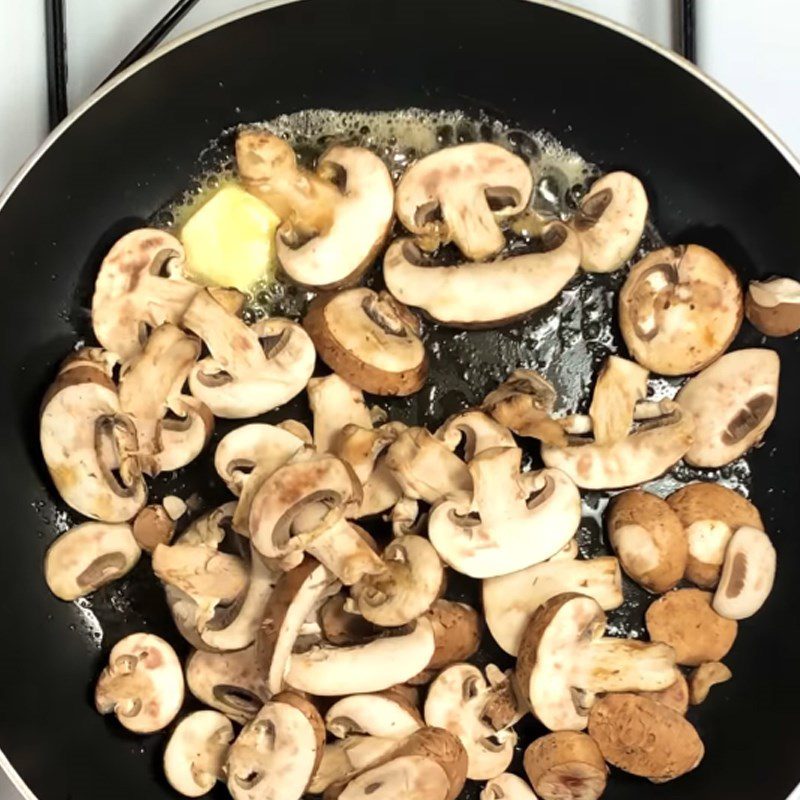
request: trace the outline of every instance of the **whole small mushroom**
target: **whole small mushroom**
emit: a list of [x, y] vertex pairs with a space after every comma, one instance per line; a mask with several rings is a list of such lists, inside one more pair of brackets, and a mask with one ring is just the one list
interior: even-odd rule
[[542, 800], [597, 800], [605, 790], [608, 772], [603, 756], [594, 740], [585, 733], [574, 731], [561, 731], [545, 735], [535, 740], [526, 748], [524, 756], [524, 769], [535, 791]]
[[672, 685], [663, 690], [652, 692], [639, 692], [640, 695], [649, 698], [665, 705], [683, 715], [685, 715], [687, 711], [689, 703], [689, 686], [686, 679], [680, 669], [676, 666], [675, 671], [676, 680]]
[[784, 277], [776, 277], [763, 281], [750, 281], [745, 302], [745, 314], [754, 327], [765, 335], [775, 337], [791, 336], [800, 329], [800, 282], [792, 278]]

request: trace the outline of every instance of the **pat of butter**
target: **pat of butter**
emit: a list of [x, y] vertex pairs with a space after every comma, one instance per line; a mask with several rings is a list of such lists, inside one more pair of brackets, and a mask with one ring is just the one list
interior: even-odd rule
[[193, 214], [184, 225], [180, 237], [186, 253], [186, 266], [189, 276], [203, 283], [247, 291], [257, 282], [273, 273], [275, 266], [275, 234], [281, 220], [267, 204], [252, 195], [236, 184], [231, 183], [223, 187]]

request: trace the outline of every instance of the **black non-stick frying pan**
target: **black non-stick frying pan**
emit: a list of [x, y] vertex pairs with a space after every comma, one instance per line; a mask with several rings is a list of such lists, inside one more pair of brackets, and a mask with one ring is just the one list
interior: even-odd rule
[[[800, 195], [798, 165], [754, 117], [680, 60], [643, 42], [563, 8], [513, 0], [307, 0], [285, 4], [270, 3], [188, 41], [131, 70], [64, 124], [0, 202], [0, 356], [4, 386], [0, 401], [0, 502], [4, 531], [0, 548], [0, 747], [26, 784], [22, 794], [44, 800], [171, 797], [159, 769], [163, 737], [135, 738], [93, 710], [89, 692], [109, 647], [119, 637], [145, 625], [179, 645], [146, 564], [124, 586], [104, 590], [93, 605], [105, 633], [101, 647], [79, 608], [53, 599], [42, 580], [42, 555], [63, 518], [38, 450], [37, 405], [58, 361], [88, 329], [85, 306], [101, 256], [119, 235], [143, 221], [166, 199], [185, 187], [203, 145], [227, 126], [302, 108], [381, 109], [409, 107], [481, 109], [530, 129], [544, 127], [604, 169], [625, 168], [644, 179], [658, 228], [669, 242], [697, 242], [718, 251], [745, 279], [766, 274], [800, 275], [795, 242]], [[800, 538], [796, 535], [799, 467], [800, 354], [796, 338], [768, 342], [782, 357], [781, 402], [765, 445], [752, 455], [753, 495], [779, 551], [775, 592], [758, 616], [743, 623], [728, 662], [734, 675], [693, 717], [706, 743], [707, 756], [695, 773], [660, 787], [616, 773], [606, 794], [610, 798], [785, 798], [800, 777], [797, 674], [800, 663]], [[746, 325], [735, 346], [761, 344], [761, 337]]]

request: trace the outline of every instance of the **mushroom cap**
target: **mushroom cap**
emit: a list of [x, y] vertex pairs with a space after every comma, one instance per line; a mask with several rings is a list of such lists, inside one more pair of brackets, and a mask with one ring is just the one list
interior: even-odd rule
[[130, 525], [93, 522], [87, 522], [74, 527], [57, 538], [46, 551], [44, 566], [45, 579], [51, 592], [62, 600], [71, 601], [95, 591], [99, 587], [124, 576], [136, 565], [142, 552], [134, 536]]
[[521, 451], [517, 448], [494, 448], [478, 454], [468, 465], [475, 489], [471, 498], [465, 495], [440, 501], [432, 508], [429, 520], [429, 537], [442, 559], [456, 570], [472, 577], [482, 578], [506, 574], [545, 560], [563, 547], [573, 535], [580, 522], [580, 495], [572, 481], [562, 471], [545, 469], [534, 473], [520, 473]]
[[465, 257], [480, 260], [498, 253], [506, 243], [497, 220], [521, 213], [527, 206], [533, 187], [533, 178], [529, 167], [520, 157], [497, 145], [489, 143], [469, 143], [439, 150], [417, 161], [406, 170], [398, 183], [394, 206], [399, 220], [412, 233], [425, 235], [441, 242], [454, 241]]
[[680, 669], [676, 666], [675, 671], [676, 680], [672, 685], [663, 690], [652, 692], [640, 692], [639, 694], [663, 704], [685, 716], [689, 703], [689, 687], [686, 679]]
[[695, 768], [703, 757], [704, 747], [695, 729], [682, 715], [666, 706], [651, 699], [633, 694], [622, 693], [608, 695], [596, 701], [589, 715], [589, 735], [595, 740], [605, 760], [622, 770], [658, 782], [671, 780]]
[[763, 531], [764, 525], [757, 508], [739, 493], [720, 484], [697, 482], [685, 486], [671, 494], [666, 501], [676, 514], [686, 532], [688, 543], [688, 557], [685, 577], [702, 588], [713, 588], [717, 584], [727, 546], [733, 531], [742, 526], [750, 526]]
[[524, 756], [524, 769], [535, 791], [544, 800], [597, 800], [605, 791], [608, 769], [599, 748], [589, 735], [575, 731], [560, 731], [537, 738], [526, 748]]
[[327, 150], [318, 161], [317, 174], [338, 174], [342, 188], [331, 208], [332, 218], [327, 231], [309, 231], [310, 238], [304, 235], [298, 238], [285, 223], [279, 228], [276, 246], [279, 261], [286, 274], [295, 282], [308, 287], [330, 289], [353, 284], [370, 265], [388, 235], [393, 215], [394, 187], [388, 170], [380, 158], [365, 148], [336, 145]]
[[665, 501], [653, 494], [640, 490], [629, 490], [613, 498], [608, 511], [607, 526], [608, 536], [624, 570], [632, 579], [651, 592], [661, 594], [673, 588], [685, 574], [688, 552], [687, 537], [680, 519]]
[[676, 397], [676, 401], [695, 418], [696, 428], [693, 442], [685, 456], [687, 463], [701, 467], [718, 467], [733, 461], [759, 442], [774, 419], [777, 408], [780, 359], [774, 351], [754, 348], [727, 353], [685, 384]]
[[471, 461], [477, 454], [494, 447], [516, 447], [516, 441], [505, 425], [499, 423], [482, 411], [478, 410], [468, 410], [451, 416], [436, 432], [436, 437], [443, 441], [451, 451], [455, 451], [463, 442], [464, 452], [464, 460]]
[[428, 725], [443, 728], [458, 737], [468, 754], [467, 778], [474, 780], [488, 780], [504, 772], [513, 758], [516, 736], [513, 732], [505, 736], [499, 741], [495, 738], [496, 730], [484, 720], [484, 711], [490, 688], [479, 668], [469, 664], [455, 664], [445, 668], [430, 685], [424, 708], [425, 721]]
[[166, 641], [152, 634], [136, 633], [123, 638], [110, 651], [109, 664], [100, 675], [95, 690], [95, 706], [101, 714], [114, 713], [121, 724], [130, 731], [143, 734], [155, 732], [167, 726], [176, 716], [184, 700], [184, 681], [181, 665], [173, 649]]
[[648, 255], [633, 266], [619, 295], [620, 328], [627, 347], [635, 360], [652, 371], [664, 375], [682, 375], [697, 372], [725, 352], [739, 329], [743, 314], [742, 292], [735, 274], [715, 253], [697, 244], [663, 248]]
[[560, 222], [550, 222], [543, 229], [541, 251], [515, 255], [489, 262], [474, 261], [450, 266], [434, 266], [411, 238], [397, 238], [387, 249], [383, 263], [383, 273], [387, 288], [396, 299], [405, 305], [420, 308], [436, 321], [452, 327], [493, 327], [519, 319], [554, 299], [576, 272], [580, 258], [580, 243], [576, 234]]
[[712, 602], [713, 609], [722, 616], [728, 619], [738, 620], [748, 618], [757, 612], [765, 602], [773, 587], [776, 569], [776, 551], [767, 534], [756, 528], [746, 526], [737, 529], [731, 538], [726, 551], [719, 583]]
[[536, 796], [526, 781], [511, 773], [504, 773], [487, 782], [480, 794], [480, 800], [537, 800]]
[[498, 645], [507, 653], [516, 656], [528, 622], [532, 614], [548, 600], [560, 594], [571, 592], [579, 592], [595, 599], [604, 611], [619, 607], [623, 601], [621, 572], [618, 560], [613, 557], [599, 557], [587, 560], [553, 559], [549, 560], [509, 574], [485, 579], [482, 585], [483, 609], [487, 626]]
[[181, 270], [185, 257], [182, 245], [175, 237], [164, 231], [152, 228], [142, 228], [130, 232], [116, 242], [103, 260], [96, 282], [92, 303], [92, 322], [95, 335], [102, 346], [126, 360], [138, 352], [144, 344], [143, 331], [145, 325], [153, 329], [165, 322], [178, 324], [193, 297], [202, 287], [183, 278]]
[[186, 661], [186, 683], [193, 696], [206, 705], [218, 710], [237, 723], [244, 724], [253, 718], [270, 695], [266, 687], [264, 671], [256, 656], [256, 648], [252, 646], [233, 652], [217, 653], [194, 651]]
[[148, 552], [152, 552], [158, 544], [169, 544], [175, 532], [176, 525], [174, 520], [170, 517], [162, 504], [153, 504], [144, 507], [136, 516], [132, 525], [133, 536], [140, 547]]
[[610, 272], [620, 268], [635, 252], [644, 230], [648, 209], [648, 200], [643, 186], [637, 177], [625, 172], [619, 171], [607, 174], [596, 181], [582, 200], [579, 208], [571, 223], [579, 235], [582, 249], [581, 267], [588, 272]]
[[330, 295], [321, 295], [313, 301], [303, 321], [303, 325], [314, 343], [321, 359], [335, 372], [354, 385], [372, 394], [385, 395], [409, 395], [420, 389], [427, 378], [428, 360], [424, 345], [419, 337], [420, 325], [417, 317], [385, 291], [378, 293], [366, 287], [357, 287]]
[[428, 669], [435, 670], [469, 658], [476, 653], [480, 645], [482, 629], [481, 617], [476, 610], [469, 605], [440, 598], [435, 601], [425, 614], [433, 628], [435, 647], [434, 653], [427, 666]]
[[800, 329], [800, 282], [792, 278], [782, 277], [775, 277], [762, 282], [758, 281], [750, 281], [745, 301], [745, 314], [753, 326], [766, 336], [779, 337], [792, 335]]
[[228, 748], [234, 737], [233, 726], [226, 716], [216, 711], [202, 710], [190, 714], [182, 719], [172, 732], [164, 753], [164, 769], [167, 780], [176, 791], [187, 797], [200, 797], [208, 793], [222, 774], [222, 769], [227, 757]]
[[391, 690], [379, 693], [350, 695], [339, 700], [332, 705], [326, 714], [325, 719], [327, 730], [334, 736], [341, 739], [360, 734], [387, 739], [402, 740], [424, 725], [423, 720], [417, 709], [402, 696]]
[[221, 304], [207, 289], [194, 296], [183, 317], [183, 324], [203, 340], [211, 353], [192, 368], [189, 383], [192, 394], [206, 405], [216, 417], [231, 418], [253, 417], [286, 403], [304, 389], [314, 369], [315, 353], [312, 342], [301, 326], [289, 320], [276, 317], [266, 318], [250, 327]]
[[731, 649], [737, 634], [737, 623], [721, 616], [712, 609], [712, 594], [696, 589], [681, 589], [667, 593], [650, 605], [645, 615], [646, 626], [651, 640], [665, 642], [674, 649], [677, 664], [695, 666], [706, 661], [721, 660]]
[[339, 435], [349, 423], [365, 429], [372, 429], [373, 423], [361, 390], [335, 373], [324, 377], [313, 378], [309, 381], [307, 389], [309, 404], [314, 417], [314, 445], [319, 453], [335, 452]]

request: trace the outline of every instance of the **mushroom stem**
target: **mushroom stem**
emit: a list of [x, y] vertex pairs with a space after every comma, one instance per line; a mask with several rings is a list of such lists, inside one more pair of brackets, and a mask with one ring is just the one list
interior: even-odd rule
[[668, 670], [674, 662], [674, 650], [669, 646], [659, 642], [647, 643], [633, 640], [603, 637], [585, 645], [577, 656], [577, 663], [584, 665], [586, 676], [582, 686], [593, 693], [629, 691], [658, 691], [666, 688], [674, 682], [676, 676]]

